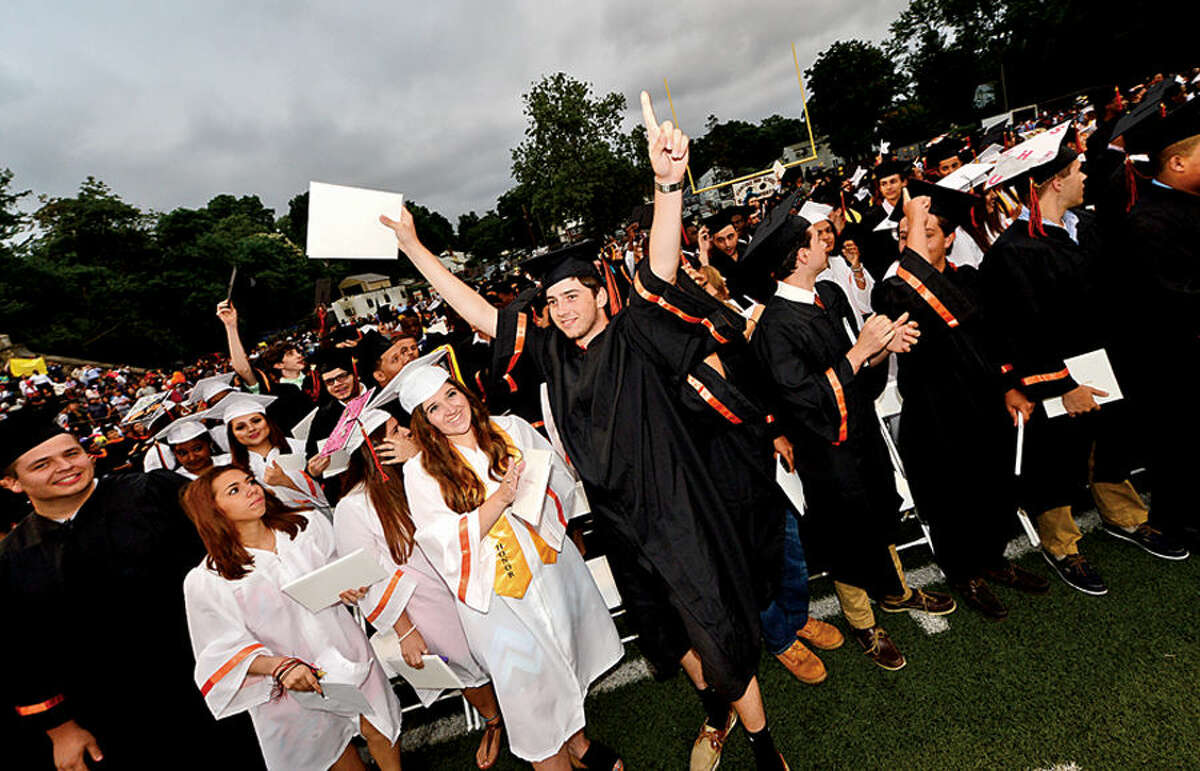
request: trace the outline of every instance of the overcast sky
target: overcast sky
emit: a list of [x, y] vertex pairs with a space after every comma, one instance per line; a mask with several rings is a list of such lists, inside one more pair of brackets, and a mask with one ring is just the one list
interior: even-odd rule
[[140, 208], [199, 207], [216, 194], [257, 194], [280, 215], [311, 179], [400, 191], [456, 220], [461, 211], [489, 209], [510, 184], [511, 149], [520, 142], [525, 125], [520, 96], [543, 74], [560, 71], [591, 83], [596, 93], [621, 92], [629, 103], [625, 127], [633, 126], [640, 89], [650, 90], [661, 117], [669, 114], [662, 79], [667, 76], [684, 131], [699, 133], [707, 115], [756, 121], [772, 113], [799, 115], [800, 102], [789, 45], [795, 42], [803, 70], [834, 40], [855, 38], [879, 41], [908, 0], [806, 0], [795, 2], [693, 0], [671, 4], [606, 0], [598, 2], [413, 2], [300, 2], [296, 0], [173, 2], [61, 2], [6, 0], [0, 39], [0, 166], [14, 170], [16, 188], [70, 196], [87, 175], [95, 175]]

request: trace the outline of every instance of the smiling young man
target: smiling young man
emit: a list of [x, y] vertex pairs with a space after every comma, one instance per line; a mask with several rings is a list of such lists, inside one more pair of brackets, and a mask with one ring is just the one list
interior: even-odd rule
[[[182, 579], [204, 556], [202, 543], [176, 502], [182, 478], [168, 472], [114, 475], [97, 481], [90, 459], [77, 440], [43, 416], [21, 413], [0, 422], [0, 486], [28, 498], [36, 514], [23, 520], [0, 544], [0, 598], [10, 619], [3, 640], [5, 661], [10, 661], [8, 694], [16, 701], [9, 706], [31, 730], [44, 731], [50, 738], [55, 766], [81, 770], [103, 758], [110, 768], [134, 768], [168, 761], [173, 767], [212, 768], [220, 764], [232, 744], [253, 748], [246, 720], [228, 732], [211, 718], [191, 681], [192, 658], [182, 604]], [[187, 735], [186, 751], [178, 742]]]
[[687, 160], [687, 139], [669, 123], [657, 124], [646, 94], [642, 95], [656, 189], [648, 258], [639, 264], [629, 305], [610, 320], [603, 309], [608, 299], [593, 261], [597, 248], [578, 246], [539, 258], [531, 267], [541, 275], [553, 328], [540, 330], [520, 308], [497, 309], [451, 273], [420, 242], [407, 211], [398, 222], [380, 218], [397, 233], [399, 246], [431, 284], [469, 323], [497, 340], [495, 376], [509, 378], [520, 360], [529, 360], [547, 383], [551, 411], [568, 456], [584, 482], [600, 536], [641, 647], [660, 673], [667, 674], [682, 665], [700, 692], [707, 723], [693, 747], [691, 769], [712, 769], [719, 760], [724, 738], [740, 716], [751, 740], [758, 769], [784, 768], [771, 739], [756, 676], [759, 653], [759, 619], [748, 558], [738, 546], [737, 513], [728, 510], [714, 486], [679, 397], [678, 383], [723, 341], [720, 332], [674, 284], [680, 258], [683, 178]]

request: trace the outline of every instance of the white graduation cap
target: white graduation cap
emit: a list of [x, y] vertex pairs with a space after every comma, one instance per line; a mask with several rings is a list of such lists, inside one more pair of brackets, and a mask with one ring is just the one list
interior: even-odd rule
[[208, 436], [208, 431], [203, 424], [202, 418], [198, 415], [191, 415], [173, 421], [153, 437], [155, 442], [161, 442], [172, 446], [204, 436]]
[[890, 216], [885, 218], [873, 228], [873, 232], [892, 231], [898, 230], [899, 225], [899, 221], [893, 220]]
[[234, 371], [200, 379], [188, 393], [185, 404], [194, 404], [202, 401], [206, 402], [221, 392], [234, 390], [231, 384], [235, 375]]
[[238, 393], [225, 399], [203, 415], [209, 418], [218, 418], [227, 425], [237, 418], [260, 413], [265, 414], [266, 407], [278, 398], [274, 396]]
[[330, 455], [331, 460], [330, 465], [323, 473], [322, 477], [327, 478], [343, 473], [348, 467], [349, 459], [367, 439], [370, 434], [386, 423], [390, 416], [386, 411], [368, 408], [363, 411], [357, 420], [355, 430], [351, 431], [343, 447]]
[[813, 224], [824, 220], [828, 220], [834, 209], [830, 206], [809, 200], [805, 202], [799, 210], [798, 215]]
[[986, 182], [988, 189], [1019, 176], [1053, 159], [1058, 155], [1062, 142], [1066, 138], [1071, 122], [1067, 121], [1031, 137], [1002, 153]]
[[1002, 154], [1004, 149], [1002, 145], [998, 143], [994, 143], [987, 146], [975, 159], [975, 163], [994, 163]]
[[858, 166], [853, 174], [850, 178], [851, 187], [857, 187], [865, 176], [867, 171], [864, 167]]
[[936, 185], [964, 192], [969, 191], [976, 185], [986, 180], [989, 172], [993, 167], [994, 163], [982, 162], [974, 162], [962, 166], [953, 172], [940, 179]]

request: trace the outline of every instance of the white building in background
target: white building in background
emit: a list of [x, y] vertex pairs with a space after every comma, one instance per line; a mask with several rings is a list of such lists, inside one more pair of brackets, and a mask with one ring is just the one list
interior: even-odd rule
[[408, 296], [406, 290], [400, 287], [392, 287], [390, 278], [381, 274], [367, 273], [348, 276], [337, 285], [342, 296], [331, 304], [338, 322], [343, 322], [353, 317], [367, 317], [375, 314], [381, 305], [389, 305], [397, 309], [408, 305]]

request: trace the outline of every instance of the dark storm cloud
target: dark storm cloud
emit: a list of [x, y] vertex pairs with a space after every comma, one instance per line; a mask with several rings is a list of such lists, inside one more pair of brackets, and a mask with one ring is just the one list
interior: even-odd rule
[[14, 169], [17, 186], [55, 195], [71, 194], [86, 175], [96, 175], [129, 201], [148, 209], [199, 206], [217, 193], [258, 194], [278, 212], [313, 179], [396, 189], [449, 215], [490, 208], [509, 185], [510, 150], [520, 142], [525, 124], [520, 97], [542, 74], [561, 71], [592, 83], [597, 94], [619, 91], [628, 99], [627, 127], [634, 124], [639, 89], [649, 89], [663, 118], [669, 115], [662, 79], [666, 76], [684, 130], [700, 132], [706, 117], [757, 120], [774, 112], [798, 116], [801, 108], [790, 46], [795, 41], [802, 70], [834, 39], [881, 39], [906, 0], [678, 3], [669, 8], [638, 2], [571, 4], [560, 2], [315, 3], [277, 2], [142, 3], [22, 2], [10, 3], [0, 41], [0, 166]]

